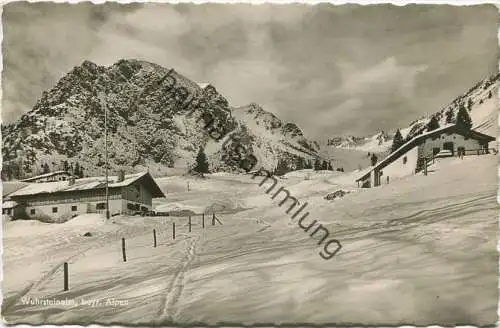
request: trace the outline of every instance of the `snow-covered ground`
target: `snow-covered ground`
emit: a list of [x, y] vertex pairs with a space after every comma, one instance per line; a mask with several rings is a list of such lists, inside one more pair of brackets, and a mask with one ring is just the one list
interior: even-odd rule
[[[79, 323], [159, 324], [174, 321], [181, 323], [206, 322], [324, 323], [355, 324], [416, 325], [493, 324], [497, 321], [498, 261], [496, 247], [497, 215], [497, 157], [493, 155], [441, 160], [429, 169], [429, 176], [417, 175], [372, 189], [356, 189], [354, 181], [360, 174], [307, 170], [290, 173], [278, 179], [277, 187], [284, 186], [301, 204], [308, 203], [308, 223], [315, 219], [322, 223], [342, 245], [340, 252], [328, 261], [319, 256], [324, 247], [317, 245], [319, 239], [302, 230], [286, 211], [287, 206], [278, 206], [281, 196], [273, 200], [265, 191], [271, 183], [258, 187], [262, 177], [252, 179], [250, 175], [214, 174], [205, 179], [169, 177], [159, 179], [159, 183], [167, 192], [167, 198], [154, 204], [159, 208], [191, 209], [195, 213], [214, 210], [223, 224], [212, 226], [207, 214], [206, 227], [202, 229], [199, 215], [192, 215], [192, 233], [188, 232], [186, 217], [122, 217], [106, 224], [98, 215], [84, 215], [63, 224], [48, 224], [31, 221], [4, 222], [3, 316], [8, 323], [56, 324]], [[22, 304], [30, 298], [35, 303], [53, 299], [75, 301], [71, 305], [37, 304]], [[62, 266], [64, 261], [69, 262], [69, 291], [64, 292]], [[351, 191], [342, 198], [328, 201], [323, 196], [340, 189]], [[126, 238], [127, 262], [121, 260], [121, 237]], [[176, 240], [172, 239], [171, 221], [176, 221]], [[158, 247], [153, 248], [153, 228], [157, 233]]]

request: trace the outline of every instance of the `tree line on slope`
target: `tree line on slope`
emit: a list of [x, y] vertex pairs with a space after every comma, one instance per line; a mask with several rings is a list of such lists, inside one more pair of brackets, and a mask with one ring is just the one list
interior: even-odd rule
[[[324, 170], [328, 170], [332, 171], [334, 170], [331, 162], [317, 158], [314, 160], [314, 164], [311, 160], [307, 160], [302, 158], [295, 163], [291, 165], [286, 160], [279, 159], [277, 164], [274, 170], [272, 171], [273, 175], [280, 176], [292, 171], [306, 169], [314, 169], [315, 171]], [[193, 173], [201, 175], [202, 177], [206, 174], [210, 173], [208, 160], [204, 150], [202, 147], [200, 147], [196, 157], [194, 165], [192, 169]], [[344, 169], [340, 167], [336, 170], [344, 173]]]

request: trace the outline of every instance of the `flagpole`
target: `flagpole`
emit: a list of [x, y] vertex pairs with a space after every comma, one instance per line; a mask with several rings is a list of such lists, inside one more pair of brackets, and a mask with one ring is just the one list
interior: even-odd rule
[[107, 107], [104, 98], [104, 96], [101, 92], [101, 101], [102, 105], [104, 108], [104, 122], [105, 144], [105, 187], [106, 209], [106, 220], [110, 219], [109, 203], [108, 172], [108, 152], [107, 147], [108, 149], [107, 127]]
[[106, 177], [106, 219], [108, 220], [110, 219], [109, 202], [109, 192], [108, 183], [109, 185], [108, 176], [108, 145], [107, 124], [107, 106], [105, 103], [105, 147]]

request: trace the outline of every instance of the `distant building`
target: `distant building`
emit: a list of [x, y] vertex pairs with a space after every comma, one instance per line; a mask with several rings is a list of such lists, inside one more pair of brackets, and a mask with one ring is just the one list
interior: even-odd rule
[[[9, 194], [9, 198], [17, 203], [16, 218], [23, 219], [38, 219], [46, 221], [62, 221], [83, 213], [104, 213], [106, 209], [105, 188], [105, 177], [90, 177], [92, 178], [71, 179], [64, 181], [37, 183], [32, 183]], [[127, 214], [152, 211], [152, 198], [166, 197], [149, 172], [136, 173], [138, 174], [112, 176], [108, 178], [109, 198], [110, 215]]]
[[58, 171], [54, 172], [51, 172], [44, 174], [25, 179], [21, 180], [23, 182], [28, 182], [33, 183], [44, 182], [65, 181], [70, 179], [72, 175], [72, 174], [66, 171]]
[[468, 130], [456, 125], [448, 125], [438, 129], [418, 135], [404, 144], [381, 161], [364, 173], [365, 174], [356, 180], [358, 186], [365, 187], [371, 187], [378, 186], [382, 183], [388, 183], [392, 180], [417, 173], [422, 169], [425, 161], [424, 159], [432, 160], [434, 156], [442, 150], [449, 150], [453, 156], [468, 155], [479, 155], [489, 153], [488, 148], [489, 142], [494, 141], [495, 138], [473, 130]]
[[11, 218], [21, 215], [22, 215], [21, 208], [20, 208], [18, 203], [14, 201], [10, 200], [4, 200], [2, 203], [2, 215], [5, 215]]

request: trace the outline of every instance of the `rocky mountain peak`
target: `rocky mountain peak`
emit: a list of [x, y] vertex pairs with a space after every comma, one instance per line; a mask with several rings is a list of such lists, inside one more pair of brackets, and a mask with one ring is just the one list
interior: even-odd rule
[[[85, 175], [101, 175], [104, 169], [104, 108], [107, 109], [109, 164], [111, 171], [124, 170], [130, 172], [148, 169], [156, 175], [165, 175], [169, 169], [179, 168], [189, 170], [200, 147], [206, 150], [212, 170], [240, 170], [238, 162], [232, 157], [231, 142], [224, 145], [210, 136], [210, 128], [239, 137], [249, 150], [264, 159], [263, 165], [270, 170], [277, 166], [278, 159], [287, 153], [290, 168], [297, 161], [315, 156], [314, 151], [303, 146], [311, 144], [295, 124], [285, 124], [272, 113], [267, 112], [256, 103], [251, 103], [243, 109], [244, 114], [240, 117], [241, 109], [232, 108], [225, 97], [211, 84], [199, 84], [185, 77], [173, 69], [168, 69], [156, 64], [134, 59], [122, 59], [107, 68], [87, 60], [72, 69], [58, 81], [54, 87], [44, 92], [33, 108], [17, 121], [3, 126], [2, 133], [4, 144], [2, 149], [5, 171], [3, 179], [27, 177], [40, 173], [48, 166], [50, 170], [60, 169], [64, 162], [84, 167]], [[19, 159], [19, 150], [23, 155]]]

